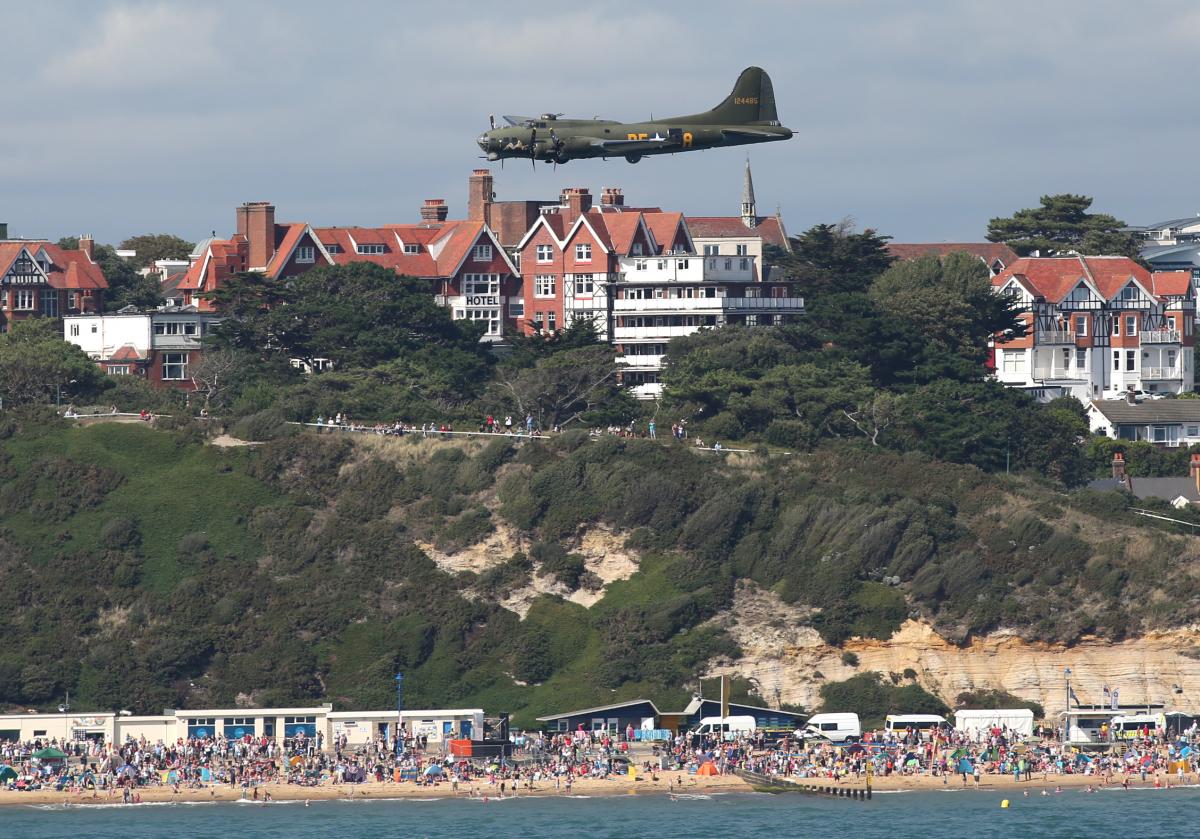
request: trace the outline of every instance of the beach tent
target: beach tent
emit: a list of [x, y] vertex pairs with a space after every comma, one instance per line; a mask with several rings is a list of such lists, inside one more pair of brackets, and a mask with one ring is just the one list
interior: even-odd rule
[[699, 776], [715, 776], [719, 774], [717, 767], [710, 761], [702, 764], [698, 769], [696, 773]]
[[426, 776], [439, 776], [443, 774], [443, 767], [437, 764], [432, 764], [425, 769], [423, 774]]
[[959, 759], [957, 771], [962, 774], [972, 774], [974, 770], [974, 767], [970, 759], [964, 756]]
[[18, 776], [18, 774], [14, 768], [8, 765], [0, 766], [0, 783], [6, 783], [15, 780]]
[[68, 756], [63, 752], [56, 748], [48, 747], [33, 753], [32, 757], [41, 761], [46, 761], [63, 760]]
[[291, 767], [295, 767], [300, 765], [304, 762], [304, 758], [298, 755], [292, 757], [289, 762]]

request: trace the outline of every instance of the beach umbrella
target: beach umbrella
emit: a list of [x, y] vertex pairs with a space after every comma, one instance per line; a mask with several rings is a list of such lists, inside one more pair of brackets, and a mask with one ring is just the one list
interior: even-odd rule
[[699, 776], [715, 776], [719, 774], [717, 767], [710, 761], [709, 761], [702, 764], [698, 769], [696, 773]]
[[14, 768], [8, 765], [0, 766], [0, 783], [5, 783], [9, 781], [14, 780], [18, 777], [18, 774]]
[[443, 768], [437, 764], [433, 764], [424, 769], [424, 775], [428, 776], [443, 775]]
[[298, 755], [291, 758], [289, 762], [290, 766], [295, 767], [301, 765], [303, 762], [303, 757]]
[[974, 771], [974, 767], [972, 763], [966, 756], [959, 758], [958, 767], [958, 772], [964, 774], [969, 774]]

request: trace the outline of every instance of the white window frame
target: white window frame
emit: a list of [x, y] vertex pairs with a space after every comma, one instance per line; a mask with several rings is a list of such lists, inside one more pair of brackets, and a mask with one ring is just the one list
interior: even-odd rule
[[534, 297], [543, 299], [554, 298], [556, 293], [556, 283], [557, 277], [554, 275], [536, 275], [534, 279]]
[[588, 262], [592, 261], [592, 248], [591, 244], [585, 243], [575, 244], [575, 260], [578, 262]]
[[304, 246], [299, 246], [296, 248], [295, 261], [298, 264], [310, 264], [315, 262], [316, 247], [309, 245]]
[[31, 311], [35, 310], [37, 297], [36, 290], [31, 288], [18, 288], [13, 290], [13, 311]]
[[591, 297], [594, 293], [594, 274], [576, 274], [573, 279], [574, 295], [577, 297]]
[[[188, 363], [188, 354], [185, 352], [171, 352], [162, 354], [162, 381], [186, 381], [188, 377], [187, 373]], [[168, 376], [168, 367], [173, 368], [178, 368], [179, 375]], [[182, 362], [172, 360], [176, 357], [181, 358]]]
[[536, 246], [536, 261], [539, 263], [549, 263], [553, 261], [553, 247], [548, 244], [540, 244]]
[[356, 246], [356, 252], [360, 255], [380, 255], [386, 253], [386, 245], [375, 243], [363, 243]]
[[491, 244], [477, 244], [473, 250], [473, 259], [477, 262], [489, 262], [493, 257], [493, 250]]
[[1073, 324], [1075, 337], [1086, 337], [1088, 334], [1088, 317], [1085, 315], [1079, 315], [1074, 318]]
[[420, 253], [420, 245], [416, 243], [405, 243], [403, 247], [403, 252], [407, 255], [415, 255]]
[[1127, 337], [1137, 336], [1137, 315], [1125, 315], [1125, 333]]

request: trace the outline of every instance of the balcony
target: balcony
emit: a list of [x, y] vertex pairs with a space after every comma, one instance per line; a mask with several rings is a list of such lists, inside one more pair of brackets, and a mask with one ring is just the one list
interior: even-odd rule
[[655, 340], [659, 339], [666, 340], [676, 337], [688, 336], [704, 328], [715, 328], [696, 325], [661, 325], [663, 326], [650, 325], [646, 326], [632, 327], [615, 326], [613, 340], [616, 344], [624, 341]]
[[[747, 283], [756, 281], [755, 256], [722, 257], [703, 256], [692, 254], [680, 254], [645, 257], [624, 257], [620, 258], [621, 281], [628, 283], [671, 283], [724, 282]], [[728, 258], [731, 268], [725, 269], [725, 263]], [[744, 260], [747, 267], [741, 268]]]
[[1143, 367], [1141, 378], [1144, 380], [1167, 381], [1174, 380], [1181, 380], [1183, 377], [1181, 368], [1176, 367]]
[[1033, 370], [1033, 379], [1037, 381], [1080, 381], [1086, 379], [1086, 370], [1081, 368], [1066, 368], [1057, 366], [1047, 367], [1035, 366]]
[[657, 370], [661, 369], [663, 360], [666, 356], [662, 354], [642, 354], [638, 355], [618, 355], [616, 358], [616, 363], [632, 369]]
[[784, 298], [766, 297], [693, 297], [682, 298], [618, 299], [612, 302], [615, 313], [655, 312], [703, 312], [713, 314], [732, 312], [804, 313], [804, 299], [799, 297]]
[[1035, 330], [1035, 342], [1038, 344], [1074, 344], [1076, 340], [1076, 336], [1071, 330], [1048, 329], [1048, 330]]
[[1142, 331], [1140, 336], [1142, 344], [1177, 344], [1181, 343], [1181, 332], [1176, 329], [1158, 329], [1156, 330], [1146, 330]]

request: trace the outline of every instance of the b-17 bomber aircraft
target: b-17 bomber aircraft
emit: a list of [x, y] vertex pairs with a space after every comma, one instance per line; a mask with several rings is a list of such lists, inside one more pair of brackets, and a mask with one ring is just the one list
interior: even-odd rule
[[730, 95], [711, 111], [690, 115], [633, 123], [596, 119], [562, 119], [560, 114], [544, 114], [536, 118], [504, 116], [507, 126], [497, 128], [493, 117], [492, 128], [476, 140], [489, 161], [521, 158], [558, 164], [581, 158], [623, 157], [634, 164], [647, 155], [668, 154], [789, 139], [794, 133], [779, 123], [771, 80], [765, 71], [757, 67], [749, 67], [740, 74]]

